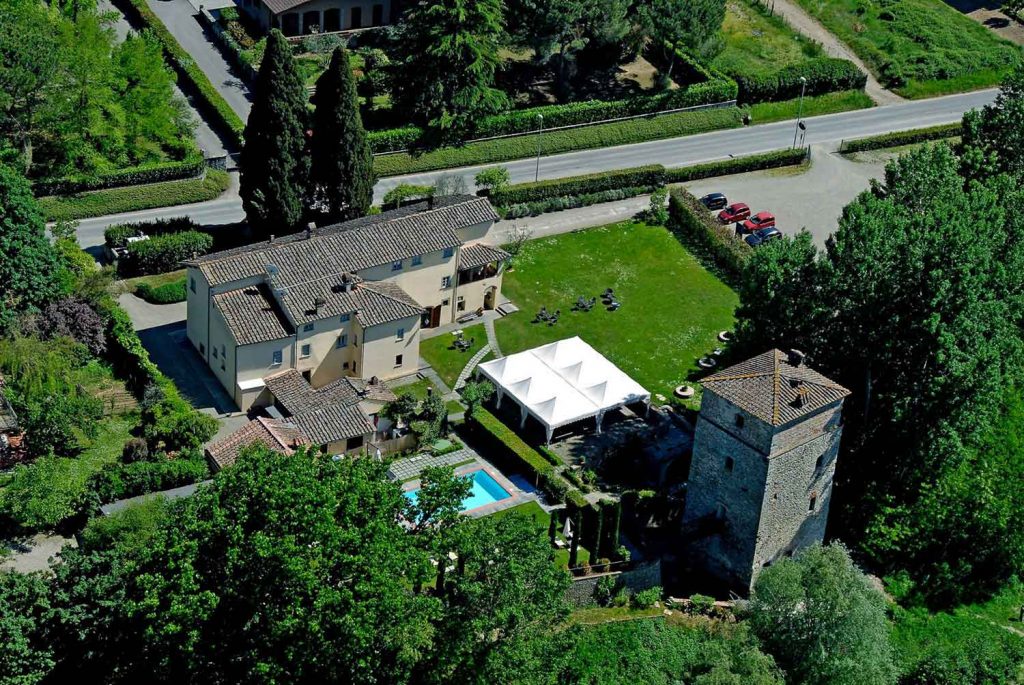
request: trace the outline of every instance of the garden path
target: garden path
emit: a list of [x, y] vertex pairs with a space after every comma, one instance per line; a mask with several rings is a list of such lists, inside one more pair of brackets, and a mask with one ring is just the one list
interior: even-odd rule
[[830, 56], [849, 60], [867, 75], [866, 93], [876, 104], [881, 105], [903, 102], [903, 98], [882, 86], [860, 58], [843, 42], [802, 8], [793, 0], [772, 0], [772, 8], [778, 13], [796, 30], [815, 41], [819, 42]]

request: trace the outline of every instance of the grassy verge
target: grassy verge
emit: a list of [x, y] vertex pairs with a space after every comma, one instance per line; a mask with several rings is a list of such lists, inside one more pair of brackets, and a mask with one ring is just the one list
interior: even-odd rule
[[[862, 91], [844, 91], [822, 95], [804, 98], [801, 113], [801, 117], [808, 117], [854, 110], [869, 108], [873, 106], [872, 100]], [[758, 103], [749, 107], [751, 119], [754, 124], [760, 124], [795, 119], [800, 108], [799, 99], [785, 101]]]
[[[504, 275], [505, 294], [523, 310], [496, 323], [496, 330], [503, 352], [510, 354], [577, 334], [651, 392], [671, 396], [674, 388], [699, 369], [695, 361], [718, 346], [716, 333], [732, 327], [737, 295], [698, 263], [667, 229], [635, 222], [627, 222], [528, 242], [517, 258], [515, 270]], [[613, 313], [600, 306], [586, 313], [569, 311], [578, 296], [595, 296], [611, 286], [622, 306]], [[542, 306], [563, 311], [555, 326], [531, 323], [532, 317]]]
[[902, 96], [914, 98], [973, 89], [996, 84], [1001, 74], [1021, 60], [1020, 48], [1000, 38], [985, 27], [940, 0], [901, 0], [897, 3], [865, 3], [860, 0], [796, 0], [799, 4], [852, 49], [887, 87], [895, 87]]
[[785, 67], [802, 62], [809, 58], [821, 56], [822, 52], [820, 45], [804, 37], [790, 26], [779, 16], [770, 15], [761, 3], [748, 0], [730, 0], [727, 4], [725, 17], [721, 31], [724, 48], [711, 62], [710, 66], [733, 77], [767, 75]]
[[571, 625], [595, 625], [612, 622], [658, 617], [663, 614], [663, 609], [653, 607], [644, 609], [640, 609], [628, 606], [622, 607], [590, 607], [574, 610], [567, 621]]
[[39, 203], [48, 221], [71, 220], [169, 206], [188, 204], [212, 200], [227, 190], [230, 184], [229, 176], [226, 172], [210, 169], [204, 178], [181, 181], [175, 181], [89, 192], [66, 196], [51, 196], [39, 198]]
[[[557, 131], [550, 131], [542, 134], [541, 146], [543, 153], [548, 155], [574, 151], [607, 147], [683, 136], [741, 126], [742, 113], [738, 108], [731, 108], [678, 113]], [[383, 177], [526, 158], [536, 154], [538, 143], [536, 134], [472, 143], [459, 147], [443, 148], [420, 154], [399, 153], [375, 158], [374, 165], [379, 176]]]
[[924, 142], [949, 139], [959, 137], [961, 132], [961, 123], [954, 123], [871, 136], [844, 141], [840, 144], [840, 152], [845, 154], [887, 148], [893, 148], [917, 144]]
[[167, 304], [185, 301], [187, 296], [186, 289], [186, 271], [182, 269], [166, 273], [132, 278], [125, 281], [126, 285], [133, 294], [152, 304]]
[[[510, 515], [514, 512], [532, 519], [543, 536], [547, 538], [551, 515], [544, 511], [537, 502], [531, 501], [490, 515], [499, 518]], [[568, 569], [569, 553], [568, 545], [564, 548], [554, 550], [554, 561], [557, 568]], [[578, 549], [577, 563], [581, 565], [590, 561], [590, 551], [581, 545]], [[559, 531], [558, 538], [564, 542], [564, 538]]]
[[429, 363], [448, 386], [452, 387], [465, 366], [470, 360], [486, 343], [486, 333], [483, 326], [471, 326], [465, 330], [465, 340], [475, 338], [475, 344], [466, 351], [457, 350], [452, 347], [455, 338], [450, 334], [443, 334], [421, 341], [420, 348], [420, 355]]

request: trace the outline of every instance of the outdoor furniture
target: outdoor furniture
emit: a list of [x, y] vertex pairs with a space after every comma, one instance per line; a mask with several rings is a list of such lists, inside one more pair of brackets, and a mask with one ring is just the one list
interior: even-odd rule
[[557, 323], [560, 316], [560, 309], [557, 309], [553, 315], [549, 316], [547, 322], [550, 327]]

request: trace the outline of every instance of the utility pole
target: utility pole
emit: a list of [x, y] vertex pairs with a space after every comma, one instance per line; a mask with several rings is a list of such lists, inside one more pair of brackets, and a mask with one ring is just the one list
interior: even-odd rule
[[793, 148], [796, 148], [797, 138], [799, 131], [799, 126], [802, 115], [802, 102], [804, 97], [807, 81], [806, 77], [801, 77], [800, 80], [802, 84], [800, 97], [798, 105], [798, 113], [796, 125], [794, 131]]
[[538, 113], [537, 117], [539, 122], [539, 127], [537, 145], [537, 154], [535, 176], [535, 182], [539, 181], [539, 170], [541, 154], [543, 127], [543, 115]]

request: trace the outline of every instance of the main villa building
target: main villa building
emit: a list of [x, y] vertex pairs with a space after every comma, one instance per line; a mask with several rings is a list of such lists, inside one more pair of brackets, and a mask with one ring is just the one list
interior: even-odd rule
[[187, 262], [187, 337], [241, 409], [272, 404], [277, 400], [266, 379], [291, 369], [315, 391], [343, 378], [388, 380], [417, 372], [421, 329], [451, 323], [466, 314], [498, 305], [506, 252], [480, 242], [497, 217], [487, 198], [462, 195], [441, 198], [338, 224], [309, 228], [304, 232], [199, 257]]

